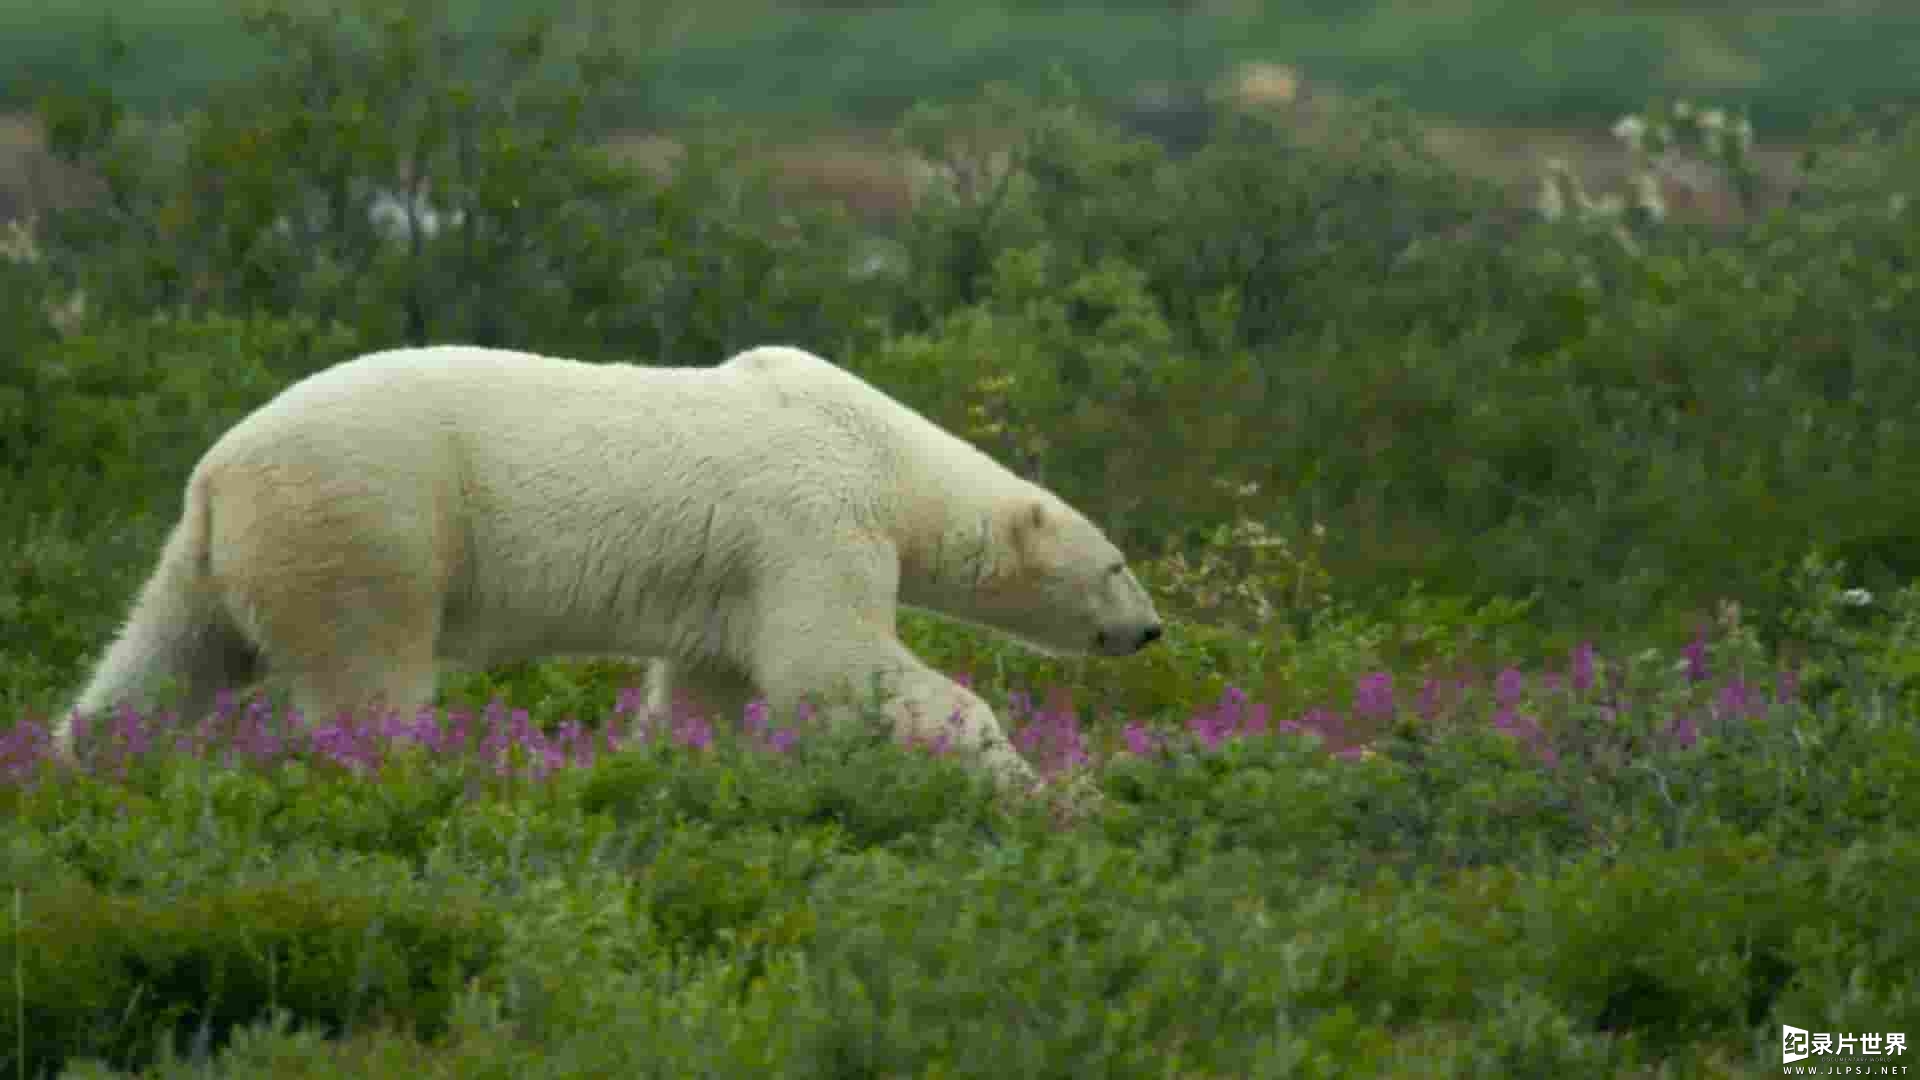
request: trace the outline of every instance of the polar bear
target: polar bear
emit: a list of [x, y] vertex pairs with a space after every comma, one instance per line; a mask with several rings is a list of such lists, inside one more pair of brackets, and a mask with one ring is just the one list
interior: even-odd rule
[[806, 699], [880, 690], [897, 733], [928, 737], [944, 731], [1006, 781], [1032, 777], [986, 703], [915, 658], [895, 634], [898, 604], [997, 629], [1048, 653], [1129, 655], [1162, 636], [1157, 609], [1115, 545], [1080, 512], [854, 375], [802, 349], [764, 345], [705, 369], [590, 364], [507, 350], [438, 345], [366, 354], [300, 381], [229, 430], [198, 463], [186, 486], [184, 510], [126, 624], [56, 732], [61, 752], [72, 753], [72, 714], [93, 715], [151, 693], [162, 679], [178, 679], [186, 715], [205, 715], [217, 690], [270, 674], [289, 683], [293, 702], [309, 719], [372, 706], [410, 710], [432, 700], [438, 661], [480, 666], [560, 655], [627, 655], [652, 659], [655, 701], [673, 677], [713, 707], [736, 714], [757, 693], [784, 715]]

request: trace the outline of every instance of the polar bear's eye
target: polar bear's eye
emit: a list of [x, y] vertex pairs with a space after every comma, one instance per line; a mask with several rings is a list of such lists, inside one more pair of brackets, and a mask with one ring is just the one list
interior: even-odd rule
[[1125, 571], [1125, 562], [1116, 562], [1108, 567], [1107, 572], [1110, 575], [1119, 575]]

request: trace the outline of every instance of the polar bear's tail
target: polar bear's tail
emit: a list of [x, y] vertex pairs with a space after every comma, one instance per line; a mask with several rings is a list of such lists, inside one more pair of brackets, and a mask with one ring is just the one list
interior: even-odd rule
[[180, 716], [197, 719], [212, 707], [217, 691], [250, 681], [259, 674], [259, 656], [223, 607], [210, 579], [209, 546], [212, 506], [205, 488], [197, 476], [188, 486], [185, 512], [166, 542], [155, 570], [143, 587], [127, 621], [72, 707], [55, 722], [55, 752], [69, 758], [73, 751], [75, 713], [98, 721], [123, 702], [145, 708], [162, 685], [173, 680], [180, 691]]

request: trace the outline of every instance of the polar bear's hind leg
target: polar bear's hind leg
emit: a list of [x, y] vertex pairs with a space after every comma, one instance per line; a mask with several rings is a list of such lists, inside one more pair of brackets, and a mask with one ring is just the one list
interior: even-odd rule
[[417, 508], [399, 499], [302, 485], [243, 481], [226, 485], [237, 496], [224, 499], [215, 518], [213, 574], [227, 607], [264, 656], [270, 675], [290, 685], [293, 704], [309, 723], [330, 721], [341, 712], [377, 707], [409, 712], [431, 702], [436, 679], [436, 647], [444, 613], [448, 573], [431, 528], [421, 529]]

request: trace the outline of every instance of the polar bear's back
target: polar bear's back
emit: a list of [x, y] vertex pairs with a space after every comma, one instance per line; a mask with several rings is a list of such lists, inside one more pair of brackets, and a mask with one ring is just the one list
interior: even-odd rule
[[925, 421], [850, 374], [799, 350], [757, 349], [707, 369], [585, 363], [505, 350], [441, 346], [374, 353], [334, 366], [294, 385], [229, 431], [202, 461], [202, 471], [265, 466], [395, 498], [456, 498], [481, 513], [562, 529], [612, 508], [690, 520], [717, 499], [730, 514], [783, 520], [872, 521], [902, 455], [902, 433]]
[[516, 351], [463, 346], [432, 346], [371, 353], [330, 367], [294, 384], [250, 417], [281, 431], [294, 427], [313, 429], [361, 419], [385, 423], [403, 418], [443, 426], [509, 432], [537, 425], [548, 429], [567, 415], [588, 422], [645, 398], [645, 388], [677, 383], [676, 395], [699, 383], [691, 369], [638, 368], [625, 365], [598, 365]]
[[552, 519], [554, 507], [571, 506], [584, 516], [609, 505], [686, 515], [718, 498], [734, 513], [798, 524], [802, 518], [871, 524], [910, 493], [932, 489], [986, 493], [1026, 486], [993, 460], [849, 372], [803, 350], [775, 346], [750, 349], [717, 366], [689, 369], [586, 363], [519, 352], [463, 346], [436, 346], [370, 354], [335, 366], [296, 384], [235, 427], [210, 451], [201, 466], [291, 466], [354, 486], [440, 497], [464, 491], [495, 507], [519, 503]]
[[508, 350], [461, 346], [434, 346], [372, 353], [337, 365], [298, 382], [230, 430], [212, 456], [228, 461], [261, 460], [335, 444], [355, 452], [425, 453], [428, 444], [456, 442], [460, 452], [515, 467], [552, 466], [556, 448], [649, 454], [663, 447], [699, 455], [699, 448], [724, 445], [733, 453], [750, 453], [755, 445], [793, 449], [795, 438], [819, 452], [825, 426], [832, 427], [840, 415], [817, 394], [780, 392], [794, 378], [843, 382], [828, 398], [875, 391], [831, 365], [796, 350], [792, 361], [774, 365], [728, 363], [706, 368], [670, 368], [588, 363]]

